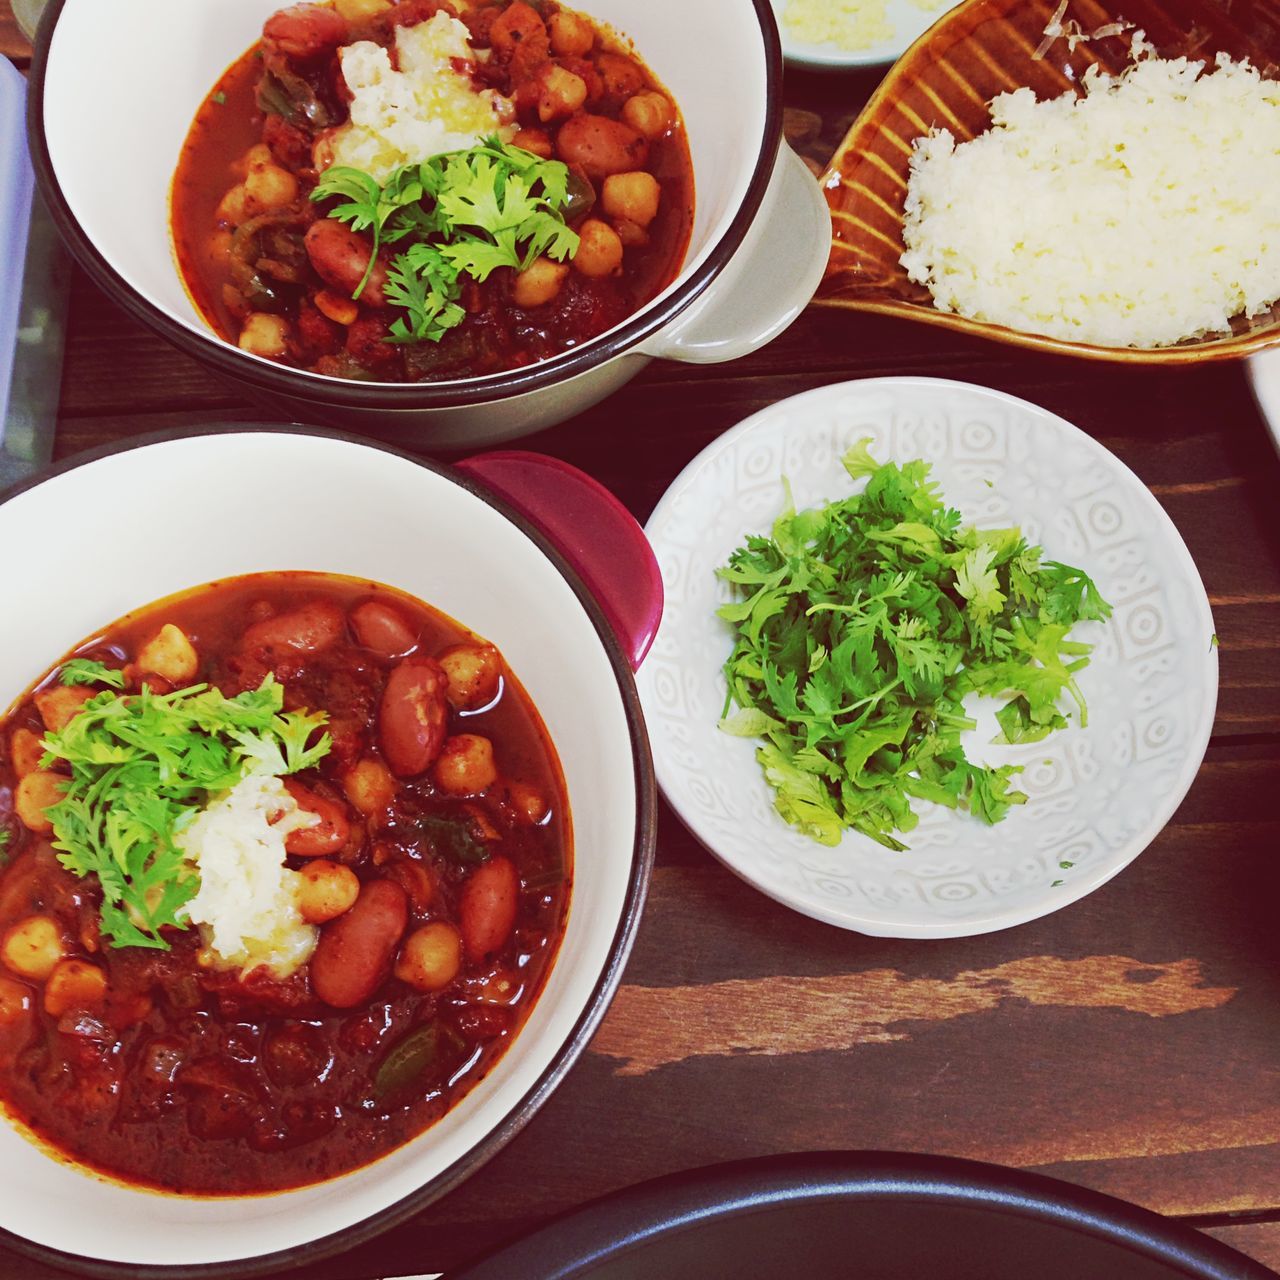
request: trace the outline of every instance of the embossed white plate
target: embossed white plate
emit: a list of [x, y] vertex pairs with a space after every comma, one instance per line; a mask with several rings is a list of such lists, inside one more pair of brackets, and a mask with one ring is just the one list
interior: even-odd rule
[[[1101, 445], [1064, 420], [1025, 401], [969, 384], [923, 378], [884, 378], [827, 386], [775, 404], [720, 437], [683, 469], [645, 527], [662, 567], [667, 603], [658, 636], [638, 679], [661, 789], [682, 820], [714, 855], [749, 882], [787, 906], [839, 926], [878, 936], [941, 937], [976, 934], [1027, 922], [1076, 901], [1117, 874], [1150, 843], [1174, 812], [1193, 780], [1207, 746], [1216, 703], [1217, 662], [1212, 615], [1198, 572], [1172, 521], [1137, 477]], [[964, 814], [924, 803], [907, 852], [895, 853], [854, 832], [830, 849], [793, 831], [776, 815], [750, 740], [733, 738], [716, 728], [726, 695], [722, 666], [732, 646], [730, 629], [714, 612], [730, 594], [714, 572], [748, 533], [767, 533], [784, 500], [781, 477], [788, 476], [798, 508], [824, 503], [854, 491], [839, 457], [863, 436], [878, 460], [928, 459], [948, 504], [982, 527], [1017, 524], [1053, 558], [1085, 568], [1115, 609], [1111, 620], [1072, 632], [1097, 646], [1079, 680], [1089, 706], [1088, 727], [1072, 726], [1031, 747], [992, 746], [994, 705], [979, 710], [980, 726], [965, 739], [971, 757], [990, 763], [1019, 762], [1028, 803], [991, 828]]]

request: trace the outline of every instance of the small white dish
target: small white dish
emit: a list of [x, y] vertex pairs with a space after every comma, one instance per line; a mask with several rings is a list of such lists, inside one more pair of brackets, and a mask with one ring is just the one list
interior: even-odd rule
[[870, 0], [861, 0], [855, 31], [867, 34], [860, 48], [845, 47], [833, 42], [812, 43], [799, 40], [788, 25], [786, 16], [789, 0], [771, 0], [778, 23], [784, 59], [791, 65], [808, 70], [840, 70], [874, 66], [892, 62], [902, 54], [944, 13], [955, 6], [960, 0]]
[[1257, 353], [1246, 362], [1246, 370], [1256, 402], [1276, 448], [1280, 452], [1280, 348]]
[[[1212, 614], [1199, 574], [1174, 524], [1140, 480], [1100, 444], [1064, 420], [1025, 401], [969, 384], [925, 378], [882, 378], [826, 386], [775, 404], [721, 436], [681, 471], [645, 526], [663, 572], [666, 601], [663, 623], [638, 681], [661, 787], [667, 800], [698, 839], [725, 865], [771, 897], [816, 919], [871, 935], [922, 938], [976, 935], [1030, 921], [1078, 900], [1117, 874], [1146, 847], [1172, 815], [1191, 784], [1207, 747], [1216, 704], [1218, 669]], [[839, 458], [864, 436], [878, 461], [926, 458], [948, 504], [982, 527], [1018, 524], [1048, 555], [1087, 570], [1115, 611], [1108, 623], [1080, 625], [1072, 635], [1097, 645], [1079, 680], [1090, 709], [1087, 729], [1072, 725], [1029, 747], [992, 746], [994, 722], [966, 737], [966, 749], [976, 761], [1024, 765], [1018, 784], [1030, 800], [992, 828], [965, 814], [918, 802], [919, 826], [905, 838], [910, 850], [896, 854], [856, 832], [829, 849], [795, 832], [776, 813], [751, 740], [731, 737], [717, 728], [726, 695], [722, 665], [733, 646], [730, 628], [714, 614], [730, 593], [714, 572], [749, 533], [767, 533], [784, 502], [783, 475], [791, 484], [797, 509], [826, 503], [854, 491]]]

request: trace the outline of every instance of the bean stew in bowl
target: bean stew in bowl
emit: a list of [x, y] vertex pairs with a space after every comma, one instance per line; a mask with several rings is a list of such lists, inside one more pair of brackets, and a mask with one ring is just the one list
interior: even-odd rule
[[693, 216], [694, 191], [688, 146], [676, 104], [632, 51], [587, 16], [549, 2], [534, 8], [524, 0], [457, 7], [447, 0], [333, 0], [284, 8], [267, 17], [260, 40], [230, 68], [203, 103], [180, 156], [172, 197], [173, 237], [185, 283], [200, 311], [221, 336], [257, 356], [336, 377], [397, 382], [441, 380], [518, 369], [578, 345], [614, 326], [670, 283], [683, 263]]
[[[781, 140], [780, 53], [769, 0], [701, 0], [695, 24], [677, 8], [625, 0], [586, 0], [582, 9], [550, 0], [257, 0], [52, 0], [32, 60], [29, 129], [37, 183], [63, 236], [82, 265], [122, 306], [194, 356], [294, 416], [437, 446], [475, 448], [563, 420], [619, 388], [655, 356], [699, 363], [732, 359], [766, 344], [798, 315], [819, 283], [830, 243], [830, 215], [814, 176]], [[91, 100], [114, 127], [91, 138], [83, 126], [83, 103]], [[120, 30], [147, 31], [147, 41], [120, 42]]]
[[364, 1164], [427, 1127], [494, 1064], [541, 990], [564, 929], [571, 879], [570, 824], [558, 764], [540, 720], [496, 649], [410, 598], [370, 582], [280, 573], [232, 579], [144, 609], [99, 633], [46, 675], [1, 725], [0, 791], [13, 799], [0, 813], [7, 864], [0, 878], [0, 1098], [31, 1130], [75, 1158], [118, 1176], [175, 1191], [248, 1192], [303, 1185]]
[[[57, 525], [60, 510], [101, 535], [51, 534], [63, 591], [41, 595], [42, 569], [18, 568], [10, 588], [42, 607], [0, 620], [0, 845], [0, 1157], [10, 1171], [0, 1228], [50, 1262], [119, 1268], [214, 1266], [238, 1276], [350, 1245], [448, 1190], [521, 1128], [584, 1046], [610, 997], [632, 937], [652, 855], [654, 788], [630, 668], [603, 613], [537, 532], [483, 495], [475, 481], [380, 448], [303, 431], [259, 430], [158, 441], [70, 466], [0, 502], [0, 538]], [[155, 492], [144, 523], [117, 517], [115, 499], [123, 485]]]

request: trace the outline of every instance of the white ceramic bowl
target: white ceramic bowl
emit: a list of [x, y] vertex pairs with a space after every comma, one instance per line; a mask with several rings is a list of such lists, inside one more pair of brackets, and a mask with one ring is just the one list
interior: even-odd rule
[[383, 581], [425, 600], [496, 644], [540, 711], [563, 766], [578, 856], [566, 936], [545, 988], [523, 1029], [489, 1075], [426, 1133], [363, 1169], [312, 1187], [264, 1196], [218, 1199], [156, 1194], [113, 1183], [56, 1160], [7, 1123], [0, 1122], [0, 1226], [20, 1246], [64, 1267], [85, 1260], [119, 1264], [113, 1274], [135, 1276], [141, 1267], [220, 1264], [219, 1274], [241, 1276], [344, 1248], [407, 1216], [460, 1181], [518, 1130], [564, 1074], [603, 1014], [630, 946], [653, 852], [655, 800], [647, 746], [630, 669], [599, 608], [542, 538], [479, 491], [472, 481], [389, 450], [350, 440], [283, 429], [183, 437], [103, 454], [61, 470], [0, 502], [0, 542], [40, 551], [8, 557], [6, 598], [24, 604], [0, 615], [0, 705], [7, 706], [68, 649], [133, 608], [189, 587], [240, 573], [284, 569], [326, 571]]
[[[609, 332], [553, 359], [515, 372], [435, 384], [360, 383], [293, 370], [241, 351], [217, 337], [194, 310], [175, 268], [168, 225], [169, 189], [181, 146], [198, 106], [224, 70], [258, 38], [265, 17], [282, 6], [282, 0], [52, 0], [40, 29], [31, 76], [31, 142], [38, 183], [62, 232], [82, 265], [122, 305], [194, 356], [303, 419], [400, 431], [426, 443], [463, 448], [512, 438], [583, 410], [626, 382], [653, 356], [698, 362], [728, 360], [764, 345], [798, 315], [818, 285], [829, 252], [830, 219], [816, 180], [781, 142], [780, 59], [775, 25], [767, 0], [699, 0], [695, 15], [678, 1], [595, 0], [588, 12], [633, 40], [641, 56], [676, 99], [685, 120], [695, 175], [696, 209], [689, 254], [678, 278], [651, 303]], [[109, 127], [86, 127], [85, 103]], [[709, 56], [705, 33], [714, 33], [714, 56]]]
[[[667, 603], [657, 637], [639, 679], [661, 789], [689, 828], [725, 864], [773, 898], [820, 920], [872, 935], [923, 938], [978, 934], [1026, 922], [1077, 901], [1121, 871], [1161, 831], [1190, 786], [1207, 746], [1216, 704], [1217, 662], [1212, 615], [1198, 572], [1174, 525], [1147, 488], [1104, 447], [1067, 422], [1025, 401], [969, 384], [922, 378], [883, 378], [827, 386], [778, 403], [722, 435], [689, 464], [668, 490], [645, 526], [662, 570]], [[971, 759], [1024, 766], [1017, 783], [1030, 800], [990, 828], [966, 814], [919, 802], [920, 822], [898, 854], [855, 832], [828, 849], [789, 828], [776, 813], [751, 740], [731, 737], [716, 728], [726, 695], [722, 667], [732, 648], [731, 631], [714, 611], [730, 594], [714, 573], [749, 533], [767, 533], [785, 501], [780, 477], [789, 477], [798, 510], [854, 492], [839, 457], [864, 436], [878, 461], [927, 459], [947, 504], [981, 527], [1020, 526], [1049, 556], [1088, 571], [1115, 611], [1108, 623], [1081, 624], [1071, 635], [1097, 645], [1078, 681], [1090, 709], [1088, 727], [1071, 726], [1032, 746], [994, 747], [993, 699], [964, 743]]]

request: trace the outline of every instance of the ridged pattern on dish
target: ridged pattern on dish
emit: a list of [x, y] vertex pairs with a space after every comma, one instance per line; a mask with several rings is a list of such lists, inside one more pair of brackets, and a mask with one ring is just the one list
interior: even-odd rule
[[[1159, 349], [1109, 348], [1037, 336], [937, 310], [925, 288], [909, 281], [898, 260], [903, 251], [902, 220], [912, 142], [935, 127], [947, 127], [958, 140], [969, 140], [989, 127], [988, 102], [998, 93], [1026, 85], [1042, 99], [1069, 91], [1092, 63], [1114, 73], [1129, 62], [1130, 33], [1077, 44], [1073, 53], [1060, 37], [1039, 61], [1033, 56], [1058, 5], [1052, 0], [969, 0], [945, 16], [895, 64], [842, 143], [822, 179], [833, 220], [832, 252], [816, 303], [901, 315], [1020, 345], [1135, 363], [1179, 363], [1239, 357], [1280, 341], [1280, 303], [1250, 319], [1233, 321], [1232, 332]], [[1211, 61], [1219, 51], [1252, 61], [1265, 76], [1280, 77], [1280, 0], [1072, 0], [1066, 15], [1088, 32], [1118, 20], [1135, 24], [1163, 57], [1190, 56]]]

